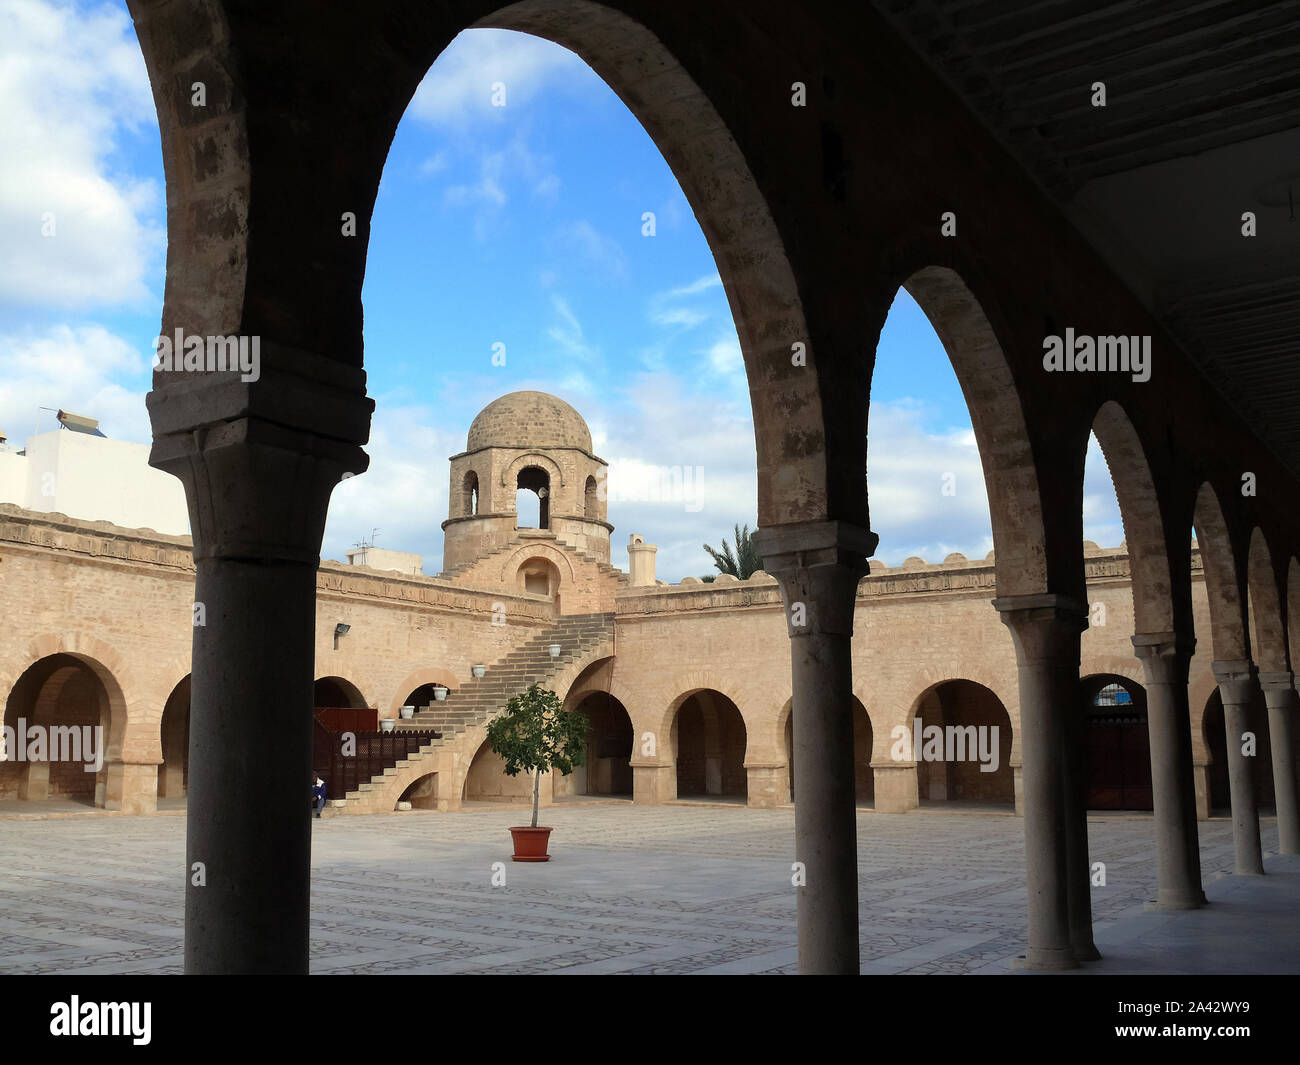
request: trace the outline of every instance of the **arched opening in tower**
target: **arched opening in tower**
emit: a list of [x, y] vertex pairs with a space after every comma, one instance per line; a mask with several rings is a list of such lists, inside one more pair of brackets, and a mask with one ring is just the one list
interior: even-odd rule
[[470, 471], [465, 474], [463, 485], [463, 513], [467, 516], [474, 516], [478, 514], [479, 494], [479, 484], [476, 472]]
[[[537, 467], [529, 466], [519, 472], [517, 480], [517, 513], [516, 528], [549, 529], [549, 501], [550, 491], [549, 476], [546, 471]], [[528, 518], [535, 518], [530, 524]], [[537, 503], [534, 508], [534, 497]]]

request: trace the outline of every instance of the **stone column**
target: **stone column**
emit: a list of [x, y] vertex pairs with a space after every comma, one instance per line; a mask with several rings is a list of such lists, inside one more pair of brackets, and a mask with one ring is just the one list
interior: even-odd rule
[[155, 389], [148, 397], [155, 439], [150, 463], [179, 477], [186, 487], [196, 565], [187, 815], [185, 968], [195, 974], [307, 973], [308, 964], [310, 808], [316, 573], [329, 493], [345, 473], [363, 471], [368, 461], [361, 449], [373, 404], [364, 398], [363, 372], [306, 353], [280, 348], [262, 337], [259, 380], [243, 382], [233, 373], [155, 374]]
[[1300, 854], [1300, 807], [1298, 807], [1294, 736], [1297, 696], [1292, 672], [1260, 672], [1259, 679], [1264, 692], [1267, 704], [1280, 854]]
[[1200, 763], [1194, 763], [1193, 768], [1195, 796], [1198, 822], [1209, 820], [1210, 814], [1209, 802], [1210, 798], [1210, 768], [1208, 764]]
[[799, 969], [802, 974], [859, 973], [858, 892], [852, 702], [851, 638], [858, 583], [868, 570], [866, 558], [874, 552], [878, 537], [866, 529], [840, 522], [787, 524], [760, 530], [757, 536], [766, 571], [779, 580], [791, 639], [796, 840], [795, 859], [803, 864], [806, 881], [797, 890]]
[[1147, 691], [1147, 709], [1152, 778], [1153, 812], [1156, 830], [1158, 881], [1157, 907], [1161, 909], [1191, 909], [1207, 902], [1202, 889], [1187, 683], [1190, 661], [1196, 641], [1168, 633], [1137, 634], [1131, 639], [1137, 656], [1143, 664]]
[[1255, 666], [1248, 660], [1213, 662], [1213, 671], [1218, 684], [1223, 706], [1235, 853], [1235, 875], [1264, 875], [1255, 783], [1254, 757], [1242, 754], [1243, 734], [1249, 731], [1249, 709], [1257, 678]]
[[[1021, 747], [1028, 900], [1028, 949], [1025, 961], [1030, 968], [1049, 970], [1071, 969], [1080, 964], [1072, 942], [1081, 935], [1078, 886], [1074, 894], [1075, 909], [1071, 910], [1070, 872], [1087, 887], [1086, 838], [1084, 868], [1071, 870], [1071, 854], [1078, 855], [1069, 845], [1069, 817], [1077, 816], [1066, 756], [1067, 716], [1077, 711], [1080, 635], [1087, 624], [1087, 605], [1070, 597], [1050, 593], [997, 598], [992, 603], [1012, 632], [1017, 654], [1021, 718]], [[1090, 926], [1085, 942], [1078, 942], [1083, 953], [1091, 942]], [[1073, 938], [1071, 912], [1076, 915]]]
[[658, 805], [676, 798], [676, 778], [674, 765], [648, 762], [639, 762], [634, 760], [630, 762], [633, 772], [633, 803], [637, 805]]
[[1069, 704], [1065, 714], [1064, 749], [1067, 869], [1067, 889], [1071, 947], [1077, 960], [1083, 962], [1099, 960], [1101, 956], [1095, 945], [1092, 927], [1091, 896], [1091, 874], [1087, 821], [1086, 732], [1085, 709], [1078, 695], [1078, 667], [1076, 663], [1075, 672], [1076, 697], [1073, 704]]

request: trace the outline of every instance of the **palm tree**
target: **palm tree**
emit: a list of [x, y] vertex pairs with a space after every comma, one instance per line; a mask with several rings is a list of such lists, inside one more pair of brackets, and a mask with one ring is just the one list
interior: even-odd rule
[[707, 544], [703, 545], [704, 550], [711, 556], [719, 572], [723, 574], [730, 574], [741, 580], [746, 580], [755, 572], [761, 568], [762, 564], [747, 524], [743, 528], [737, 524], [734, 528], [736, 549], [734, 554], [724, 537], [721, 543], [721, 550], [715, 550]]

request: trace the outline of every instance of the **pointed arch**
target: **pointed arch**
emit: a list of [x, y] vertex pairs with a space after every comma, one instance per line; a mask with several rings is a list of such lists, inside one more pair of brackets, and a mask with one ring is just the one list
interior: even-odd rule
[[1300, 661], [1300, 561], [1294, 555], [1290, 560], [1287, 573], [1287, 613], [1286, 624], [1288, 640], [1288, 649], [1292, 672], [1296, 667], [1296, 663]]
[[924, 312], [946, 350], [965, 398], [980, 455], [989, 502], [998, 596], [1043, 593], [1048, 587], [1046, 537], [1035, 461], [1018, 391], [1008, 361], [981, 304], [956, 271], [947, 267], [929, 266], [911, 275], [902, 286]]
[[1239, 661], [1248, 658], [1241, 587], [1232, 540], [1216, 489], [1208, 480], [1201, 485], [1197, 495], [1194, 513], [1194, 526], [1204, 574], [1210, 615], [1213, 661]]
[[1261, 672], [1278, 672], [1287, 670], [1288, 657], [1277, 573], [1273, 563], [1273, 556], [1261, 527], [1255, 527], [1250, 538], [1247, 567], [1252, 641], [1251, 650], [1254, 661]]
[[1118, 500], [1130, 560], [1135, 624], [1135, 631], [1141, 634], [1174, 632], [1175, 624], [1171, 569], [1160, 503], [1146, 450], [1130, 418], [1118, 401], [1109, 400], [1100, 407], [1094, 418], [1092, 427], [1102, 450]]

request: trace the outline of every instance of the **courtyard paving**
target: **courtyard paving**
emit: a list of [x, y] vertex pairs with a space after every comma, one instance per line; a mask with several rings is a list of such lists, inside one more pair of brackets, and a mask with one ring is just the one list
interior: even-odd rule
[[[420, 813], [313, 820], [312, 973], [793, 973], [796, 967], [795, 892], [791, 885], [794, 811], [691, 804], [654, 807], [585, 802], [560, 804], [544, 813], [553, 827], [551, 863], [511, 863], [508, 826], [527, 821], [519, 809], [488, 806], [452, 814]], [[182, 960], [184, 816], [56, 816], [37, 819], [0, 819], [0, 973], [180, 973]], [[859, 812], [862, 970], [868, 973], [1011, 973], [1024, 944], [1023, 825], [1016, 817], [983, 811], [951, 812], [931, 809], [900, 816]], [[1211, 907], [1189, 913], [1146, 912], [1143, 904], [1154, 896], [1154, 830], [1150, 817], [1118, 816], [1090, 820], [1093, 860], [1105, 862], [1107, 886], [1092, 889], [1096, 935], [1105, 958], [1086, 972], [1300, 972], [1300, 859], [1276, 856], [1275, 822], [1262, 822], [1269, 877], [1228, 878], [1232, 860], [1230, 822], [1201, 822], [1202, 860]]]

